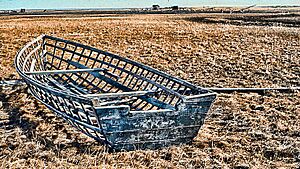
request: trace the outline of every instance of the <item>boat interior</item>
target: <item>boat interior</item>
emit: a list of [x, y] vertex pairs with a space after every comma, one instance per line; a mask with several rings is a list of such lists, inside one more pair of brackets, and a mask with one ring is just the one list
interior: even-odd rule
[[197, 87], [185, 81], [129, 59], [74, 42], [61, 39], [45, 35], [40, 38], [27, 45], [26, 57], [21, 57], [20, 63], [24, 63], [20, 66], [25, 75], [43, 85], [67, 94], [78, 95], [82, 97], [90, 98], [93, 102], [94, 106], [104, 106], [129, 105], [130, 110], [137, 111], [160, 110], [166, 109], [171, 110], [175, 110], [177, 105], [188, 96], [198, 95], [210, 92], [208, 90]]

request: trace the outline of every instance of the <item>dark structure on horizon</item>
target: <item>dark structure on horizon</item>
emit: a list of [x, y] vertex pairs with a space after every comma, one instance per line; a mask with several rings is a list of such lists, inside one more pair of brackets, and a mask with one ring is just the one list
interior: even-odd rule
[[171, 6], [171, 9], [174, 10], [179, 10], [179, 6]]
[[152, 10], [159, 10], [160, 8], [160, 6], [158, 5], [152, 5]]

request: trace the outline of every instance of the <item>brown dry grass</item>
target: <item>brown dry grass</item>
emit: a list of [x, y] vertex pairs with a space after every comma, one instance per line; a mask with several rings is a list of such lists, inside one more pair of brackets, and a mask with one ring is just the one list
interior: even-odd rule
[[[300, 126], [299, 122], [300, 114], [300, 93], [284, 94], [273, 92], [263, 96], [255, 94], [220, 94], [205, 123], [192, 145], [173, 147], [152, 151], [139, 151], [115, 153], [107, 153], [104, 147], [87, 138], [75, 130], [31, 97], [24, 88], [0, 89], [1, 108], [0, 113], [0, 168], [21, 168], [45, 167], [54, 168], [99, 168], [103, 167], [112, 168], [212, 168], [298, 168], [300, 161]], [[196, 15], [128, 15], [112, 17], [93, 16], [35, 17], [0, 17], [0, 78], [5, 79], [17, 78], [13, 65], [13, 60], [17, 50], [33, 38], [43, 33], [73, 40], [127, 57], [154, 67], [202, 86], [209, 87], [264, 87], [299, 86], [300, 46], [300, 28], [271, 27], [259, 26], [238, 26], [218, 24], [207, 24], [187, 21], [185, 18]]]

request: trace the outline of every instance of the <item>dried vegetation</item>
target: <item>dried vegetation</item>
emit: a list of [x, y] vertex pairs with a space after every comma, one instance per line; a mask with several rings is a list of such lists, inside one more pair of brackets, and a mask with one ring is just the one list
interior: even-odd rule
[[[300, 161], [300, 93], [284, 94], [272, 92], [261, 95], [251, 93], [245, 94], [220, 94], [205, 123], [192, 145], [188, 145], [155, 150], [112, 153], [108, 153], [106, 149], [78, 132], [52, 113], [30, 96], [24, 87], [0, 88], [0, 167], [18, 168], [39, 167], [81, 168], [88, 167], [93, 168], [102, 167], [113, 168], [117, 167], [136, 168], [241, 168], [298, 168]], [[120, 15], [106, 17], [98, 15], [84, 16], [58, 16], [30, 17], [8, 16], [0, 18], [0, 79], [11, 79], [18, 78], [13, 66], [13, 60], [16, 53], [24, 44], [40, 34], [48, 34], [76, 41], [121, 55], [146, 64], [205, 87], [265, 87], [300, 86], [300, 29], [291, 27], [241, 26], [214, 23], [210, 24], [190, 21], [186, 18], [201, 17], [201, 15]]]

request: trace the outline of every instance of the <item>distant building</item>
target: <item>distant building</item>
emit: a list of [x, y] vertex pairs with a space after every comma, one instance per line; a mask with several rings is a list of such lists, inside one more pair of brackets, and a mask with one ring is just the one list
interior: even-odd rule
[[152, 5], [152, 10], [159, 10], [160, 8], [160, 6], [158, 5]]
[[179, 10], [179, 6], [171, 6], [171, 9], [174, 10]]
[[25, 13], [25, 9], [21, 9], [20, 12], [21, 13]]

